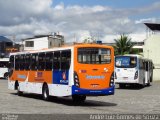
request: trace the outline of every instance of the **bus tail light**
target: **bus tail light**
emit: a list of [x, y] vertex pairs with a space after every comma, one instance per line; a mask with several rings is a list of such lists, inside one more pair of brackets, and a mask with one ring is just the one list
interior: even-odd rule
[[135, 72], [134, 80], [138, 78], [138, 71]]
[[110, 87], [114, 86], [114, 72], [113, 72], [110, 79]]
[[74, 84], [76, 87], [80, 87], [78, 74], [75, 72], [74, 73]]
[[80, 73], [86, 73], [88, 71], [84, 70], [79, 70]]

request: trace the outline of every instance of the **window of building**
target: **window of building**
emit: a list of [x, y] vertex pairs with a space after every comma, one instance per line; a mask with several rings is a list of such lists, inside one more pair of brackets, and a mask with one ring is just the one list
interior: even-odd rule
[[34, 41], [25, 41], [25, 47], [34, 47]]

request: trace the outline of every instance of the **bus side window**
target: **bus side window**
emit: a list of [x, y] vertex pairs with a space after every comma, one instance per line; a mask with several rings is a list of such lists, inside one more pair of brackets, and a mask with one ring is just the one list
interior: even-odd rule
[[37, 70], [38, 64], [38, 54], [32, 54], [31, 59], [31, 64], [30, 62], [31, 66], [31, 70]]
[[61, 70], [69, 70], [71, 61], [71, 50], [65, 50], [67, 51], [62, 51], [61, 54]]
[[150, 70], [149, 69], [149, 62], [147, 60], [146, 65], [146, 71]]
[[139, 67], [142, 71], [143, 70], [145, 69], [144, 62], [142, 59], [139, 59]]
[[9, 63], [10, 61], [9, 67], [10, 69], [14, 69], [14, 56], [13, 55], [11, 56], [10, 57]]
[[47, 54], [46, 52], [46, 58], [45, 56], [46, 62], [46, 70], [52, 70], [53, 57], [53, 53], [52, 52], [48, 52]]
[[25, 66], [24, 68], [25, 62], [24, 55], [20, 55], [19, 58], [20, 58], [19, 62], [20, 68], [20, 70], [24, 70]]
[[53, 62], [53, 69], [56, 70], [60, 70], [60, 52], [59, 51], [55, 51], [54, 54], [54, 55], [53, 59], [54, 57]]
[[20, 66], [19, 64], [20, 60], [20, 59], [19, 55], [16, 55], [15, 58], [15, 70], [19, 70]]
[[30, 55], [28, 54], [26, 54], [24, 60], [25, 58], [25, 66], [24, 64], [25, 70], [30, 70]]
[[45, 68], [45, 53], [40, 53], [38, 57], [39, 64], [38, 65], [38, 70], [44, 70]]

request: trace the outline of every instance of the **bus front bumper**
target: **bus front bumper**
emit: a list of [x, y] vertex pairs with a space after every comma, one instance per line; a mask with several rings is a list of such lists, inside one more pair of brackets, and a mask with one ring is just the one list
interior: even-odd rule
[[73, 85], [72, 88], [72, 95], [81, 95], [96, 96], [101, 96], [110, 95], [114, 95], [115, 86], [110, 87], [106, 89], [95, 90], [85, 89], [79, 88]]

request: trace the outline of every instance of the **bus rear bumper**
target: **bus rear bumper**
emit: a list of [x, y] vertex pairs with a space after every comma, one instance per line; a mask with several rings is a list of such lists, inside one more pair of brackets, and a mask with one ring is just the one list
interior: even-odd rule
[[110, 87], [106, 89], [95, 90], [85, 89], [79, 88], [73, 85], [72, 88], [72, 95], [80, 95], [95, 96], [101, 96], [110, 95], [114, 95], [115, 86]]

